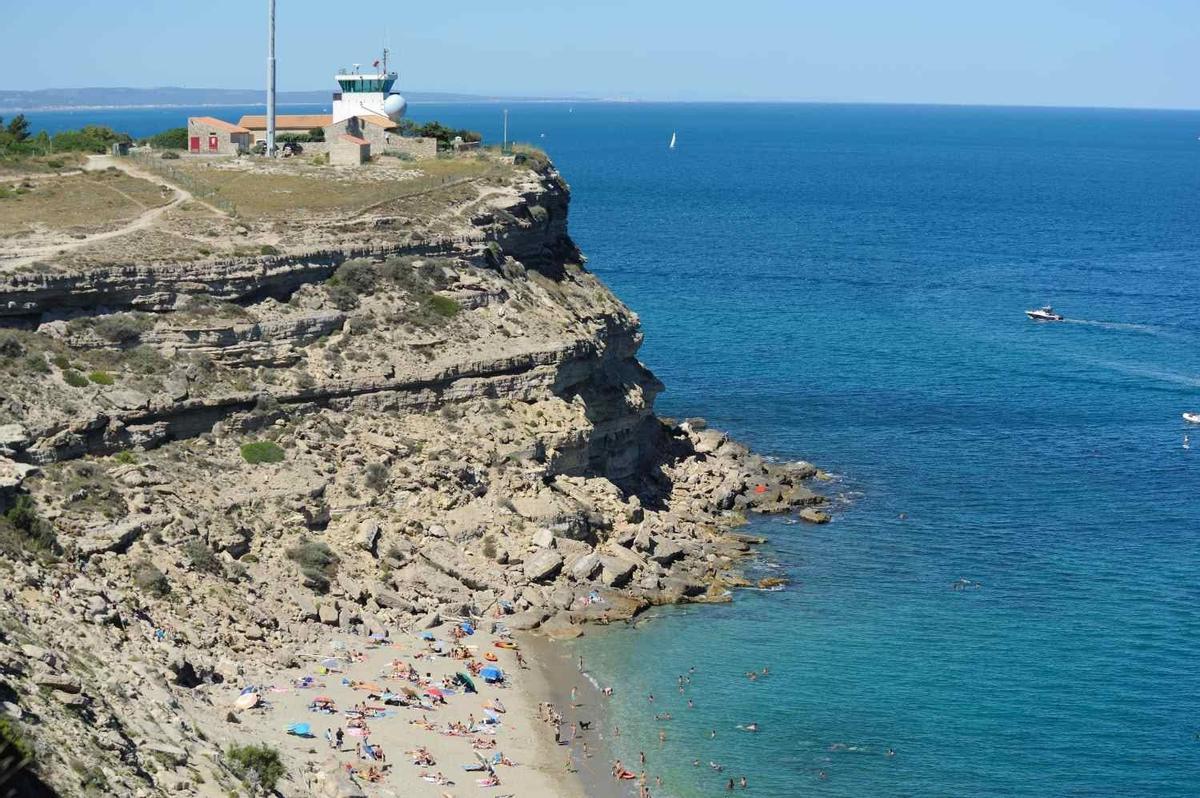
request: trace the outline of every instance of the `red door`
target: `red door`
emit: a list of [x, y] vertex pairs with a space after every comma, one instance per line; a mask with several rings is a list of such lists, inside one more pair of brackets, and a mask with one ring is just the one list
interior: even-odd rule
[[210, 135], [209, 138], [208, 147], [210, 151], [217, 151], [219, 146], [218, 139], [218, 135]]
[[190, 151], [195, 152], [200, 152], [200, 136], [194, 136], [190, 137], [189, 146]]

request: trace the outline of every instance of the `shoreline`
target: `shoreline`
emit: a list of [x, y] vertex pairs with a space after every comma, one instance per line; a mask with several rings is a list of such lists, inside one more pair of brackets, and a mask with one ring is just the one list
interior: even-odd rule
[[[521, 638], [522, 646], [530, 653], [529, 662], [538, 672], [536, 685], [530, 685], [560, 712], [563, 718], [562, 734], [568, 737], [572, 726], [582, 721], [589, 724], [589, 730], [578, 729], [578, 738], [568, 744], [555, 746], [553, 742], [554, 725], [544, 722], [545, 732], [540, 738], [546, 746], [548, 760], [557, 768], [570, 756], [575, 768], [575, 772], [563, 773], [563, 782], [576, 794], [589, 798], [631, 798], [637, 795], [637, 781], [616, 781], [611, 775], [611, 766], [616, 757], [611, 738], [614, 730], [613, 716], [606, 699], [586, 671], [580, 674], [576, 663], [560, 642], [538, 635], [526, 635]], [[578, 687], [578, 696], [574, 706], [571, 701], [571, 687]], [[588, 757], [583, 754], [583, 743], [587, 743]]]

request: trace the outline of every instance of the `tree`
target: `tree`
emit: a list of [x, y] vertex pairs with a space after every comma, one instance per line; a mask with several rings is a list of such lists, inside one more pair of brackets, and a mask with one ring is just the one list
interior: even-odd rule
[[325, 131], [323, 127], [314, 127], [308, 131], [309, 139], [312, 142], [325, 142]]
[[9, 123], [7, 127], [7, 132], [14, 142], [22, 142], [29, 138], [29, 123], [24, 114], [17, 114]]
[[161, 132], [145, 139], [145, 142], [157, 149], [178, 149], [183, 150], [188, 149], [188, 131], [186, 127], [176, 127]]

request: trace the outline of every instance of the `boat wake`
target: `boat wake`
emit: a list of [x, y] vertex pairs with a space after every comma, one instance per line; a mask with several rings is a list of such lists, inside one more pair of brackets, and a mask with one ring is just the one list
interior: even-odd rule
[[1171, 332], [1163, 328], [1152, 325], [1145, 324], [1114, 322], [1095, 320], [1065, 318], [1061, 323], [1080, 325], [1115, 331], [1136, 333], [1159, 336], [1171, 336]]

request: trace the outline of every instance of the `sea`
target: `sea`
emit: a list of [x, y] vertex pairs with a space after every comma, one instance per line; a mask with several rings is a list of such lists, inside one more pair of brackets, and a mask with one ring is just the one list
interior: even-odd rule
[[[641, 316], [647, 337], [640, 357], [668, 385], [657, 406], [666, 417], [702, 417], [771, 458], [808, 460], [828, 471], [833, 522], [813, 527], [782, 518], [754, 518], [745, 530], [768, 538], [751, 573], [786, 578], [783, 590], [739, 590], [731, 603], [654, 610], [632, 627], [600, 629], [570, 644], [596, 684], [615, 687], [608, 741], [627, 764], [644, 752], [652, 795], [685, 798], [725, 794], [731, 777], [758, 796], [1200, 796], [1200, 426], [1189, 431], [1180, 414], [1200, 407], [1200, 111], [791, 104], [516, 103], [413, 105], [411, 117], [478, 129], [497, 142], [507, 107], [511, 136], [548, 149], [572, 187], [571, 231], [595, 271]], [[252, 110], [209, 108], [30, 113], [35, 130], [103, 122], [140, 136], [182, 123], [189, 112], [231, 116]], [[1051, 303], [1067, 320], [1036, 324], [1023, 311]]]

